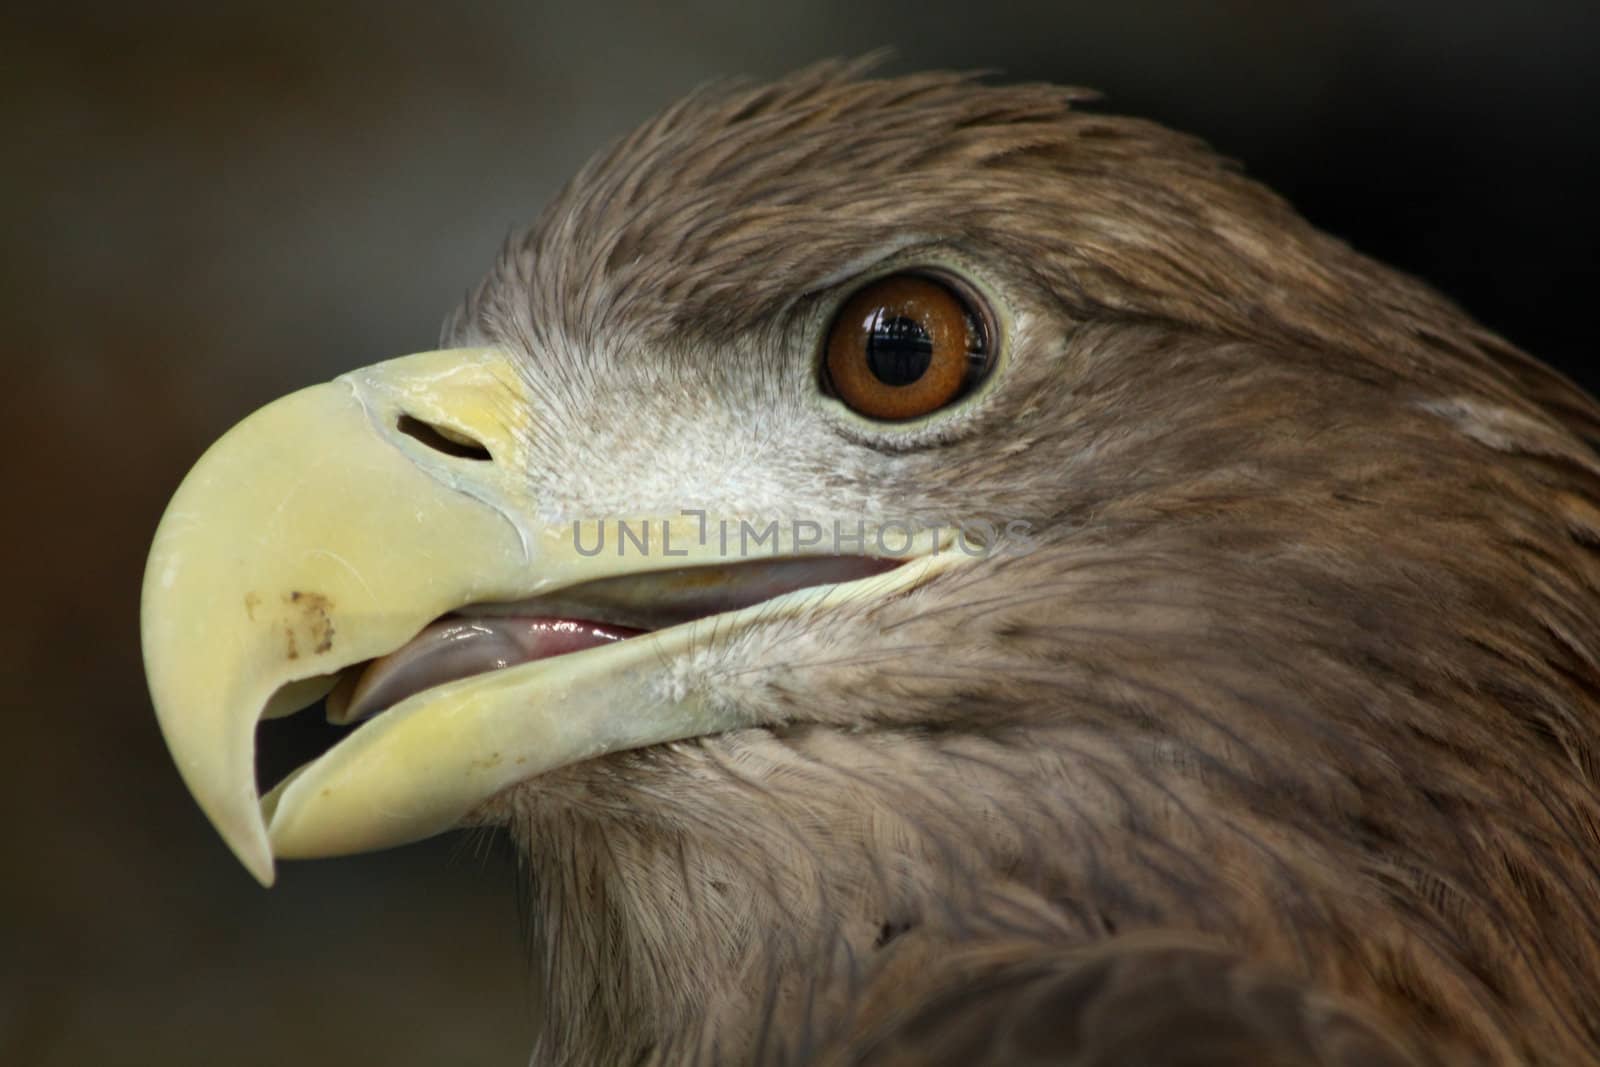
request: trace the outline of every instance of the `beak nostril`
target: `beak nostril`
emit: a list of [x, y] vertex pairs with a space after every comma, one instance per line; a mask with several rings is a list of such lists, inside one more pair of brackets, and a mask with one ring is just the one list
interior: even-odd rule
[[397, 420], [397, 429], [402, 433], [417, 440], [431, 449], [454, 457], [480, 461], [492, 461], [492, 455], [486, 447], [476, 440], [450, 428], [430, 423], [403, 413]]

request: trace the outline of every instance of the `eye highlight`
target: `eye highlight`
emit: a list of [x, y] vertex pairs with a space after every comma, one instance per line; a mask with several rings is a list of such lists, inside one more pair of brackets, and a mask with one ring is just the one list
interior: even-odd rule
[[840, 310], [829, 329], [823, 363], [825, 385], [856, 413], [876, 420], [903, 421], [932, 413], [966, 394], [987, 372], [990, 360], [987, 322], [967, 297], [942, 279], [921, 273], [902, 273], [872, 282], [853, 295]]

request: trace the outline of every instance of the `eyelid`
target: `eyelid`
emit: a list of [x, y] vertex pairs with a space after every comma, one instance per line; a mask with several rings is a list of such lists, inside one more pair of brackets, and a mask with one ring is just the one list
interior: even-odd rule
[[830, 290], [850, 284], [851, 292], [857, 291], [874, 281], [876, 276], [885, 277], [894, 273], [901, 273], [900, 269], [883, 269], [892, 261], [915, 247], [929, 252], [941, 243], [931, 235], [907, 234], [876, 246], [868, 253], [839, 267], [811, 283], [800, 295], [801, 300], [818, 297]]

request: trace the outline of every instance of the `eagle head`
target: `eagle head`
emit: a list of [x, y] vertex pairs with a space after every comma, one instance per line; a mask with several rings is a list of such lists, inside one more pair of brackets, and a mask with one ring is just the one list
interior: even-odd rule
[[[869, 81], [856, 65], [825, 64], [768, 86], [719, 86], [677, 103], [586, 165], [447, 322], [441, 349], [359, 369], [270, 404], [223, 437], [183, 481], [157, 531], [143, 590], [143, 641], [153, 700], [176, 763], [200, 805], [247, 868], [270, 884], [275, 861], [387, 847], [465, 824], [503, 825], [520, 849], [549, 1001], [540, 1053], [551, 1063], [749, 1061], [847, 1063], [1271, 1062], [1571, 1062], [1600, 1054], [1600, 811], [1594, 780], [1600, 688], [1600, 412], [1589, 398], [1421, 285], [1350, 251], [1189, 136], [1082, 108], [1083, 91], [935, 74]], [[338, 744], [260, 796], [253, 764], [257, 725], [323, 700], [329, 719], [353, 727]]]

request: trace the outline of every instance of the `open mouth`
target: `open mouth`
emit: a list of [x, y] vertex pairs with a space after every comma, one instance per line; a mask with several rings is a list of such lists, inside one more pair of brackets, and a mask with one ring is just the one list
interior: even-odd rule
[[435, 620], [391, 652], [349, 665], [294, 702], [303, 707], [332, 687], [329, 720], [349, 725], [324, 752], [301, 752], [291, 771], [260, 797], [260, 811], [277, 856], [304, 857], [381, 847], [430, 835], [461, 821], [473, 807], [510, 786], [549, 770], [613, 752], [750, 726], [741, 709], [675, 677], [672, 666], [713, 635], [725, 639], [761, 623], [851, 603], [875, 603], [918, 586], [950, 565], [952, 553], [904, 558], [816, 556], [649, 571], [594, 579], [522, 601], [465, 606]]
[[390, 654], [345, 668], [326, 700], [327, 721], [344, 726], [368, 719], [414, 695], [460, 679], [599, 647], [675, 626], [747, 608], [799, 590], [854, 581], [894, 569], [902, 560], [851, 556], [823, 556], [740, 562], [722, 565], [679, 568], [597, 580], [556, 593], [509, 604], [487, 604], [464, 607], [429, 624], [418, 635]]
[[[257, 777], [268, 795], [280, 794], [293, 780], [355, 738], [350, 729], [380, 723], [391, 710], [449, 687], [535, 664], [669, 634], [703, 620], [744, 619], [779, 600], [818, 597], [902, 567], [909, 559], [854, 556], [807, 556], [673, 568], [591, 580], [556, 592], [513, 602], [468, 605], [437, 618], [391, 652], [347, 666], [335, 674], [286, 684], [272, 699], [257, 736]], [[324, 717], [295, 714], [323, 699]]]

